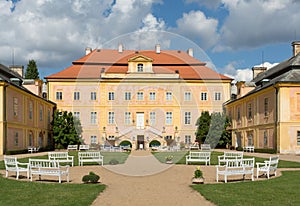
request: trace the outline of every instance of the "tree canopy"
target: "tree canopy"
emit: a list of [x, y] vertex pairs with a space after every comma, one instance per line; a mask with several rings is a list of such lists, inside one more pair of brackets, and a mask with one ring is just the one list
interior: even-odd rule
[[53, 128], [53, 132], [55, 145], [56, 148], [66, 148], [70, 144], [76, 144], [80, 143], [80, 137], [82, 132], [82, 128], [80, 122], [77, 118], [74, 118], [72, 112], [62, 111], [58, 111], [58, 110], [54, 112], [54, 116], [52, 124]]
[[200, 117], [198, 118], [197, 123], [196, 140], [200, 143], [205, 143], [210, 144], [212, 148], [215, 148], [216, 146], [221, 147], [226, 147], [227, 144], [231, 144], [231, 132], [225, 129], [230, 125], [230, 121], [228, 117], [224, 114], [219, 113], [217, 112], [213, 113], [210, 115], [208, 111], [204, 111], [206, 112], [202, 112]]
[[25, 79], [39, 79], [39, 73], [36, 62], [33, 60], [29, 60], [28, 65], [27, 63], [27, 68], [25, 74]]

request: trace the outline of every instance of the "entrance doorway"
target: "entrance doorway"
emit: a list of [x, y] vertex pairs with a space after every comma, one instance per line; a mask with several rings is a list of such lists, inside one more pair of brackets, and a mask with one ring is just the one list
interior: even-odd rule
[[143, 150], [145, 145], [144, 144], [144, 135], [138, 135], [137, 138], [137, 149]]
[[144, 113], [136, 113], [136, 125], [137, 129], [144, 129]]

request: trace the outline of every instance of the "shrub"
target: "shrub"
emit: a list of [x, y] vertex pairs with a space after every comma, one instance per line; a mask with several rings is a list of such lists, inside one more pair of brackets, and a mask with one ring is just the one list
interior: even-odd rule
[[89, 175], [87, 175], [83, 176], [82, 181], [85, 183], [97, 183], [99, 180], [100, 178], [101, 177], [93, 172], [90, 172]]
[[113, 160], [110, 160], [109, 164], [111, 165], [115, 165], [119, 164], [119, 161], [115, 159], [111, 159]]
[[194, 178], [202, 178], [203, 176], [203, 174], [200, 168], [200, 166], [198, 166], [194, 172]]
[[260, 148], [253, 150], [258, 153], [263, 153], [276, 154], [276, 150], [274, 149]]
[[239, 151], [243, 151], [243, 147], [237, 147], [236, 150]]

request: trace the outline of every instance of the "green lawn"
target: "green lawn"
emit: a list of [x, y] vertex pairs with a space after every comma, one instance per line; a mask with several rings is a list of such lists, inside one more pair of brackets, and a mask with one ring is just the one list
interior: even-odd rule
[[196, 185], [190, 186], [194, 189], [200, 193], [208, 200], [220, 206], [237, 206], [235, 205], [251, 206], [255, 205], [266, 206], [296, 205], [300, 205], [299, 188], [300, 190], [300, 171], [283, 171], [281, 177], [276, 178], [264, 181], [227, 183], [225, 184], [212, 184]]
[[1, 201], [0, 205], [9, 205], [28, 206], [26, 205], [37, 206], [43, 205], [52, 206], [57, 206], [61, 205], [68, 206], [87, 206], [91, 204], [101, 192], [105, 189], [106, 185], [96, 184], [68, 184], [48, 183], [26, 182], [8, 179], [0, 177], [0, 191]]

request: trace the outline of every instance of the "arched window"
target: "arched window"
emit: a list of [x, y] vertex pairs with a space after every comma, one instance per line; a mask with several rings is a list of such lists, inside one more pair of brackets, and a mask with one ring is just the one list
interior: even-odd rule
[[137, 67], [137, 72], [143, 72], [143, 64], [138, 64]]

